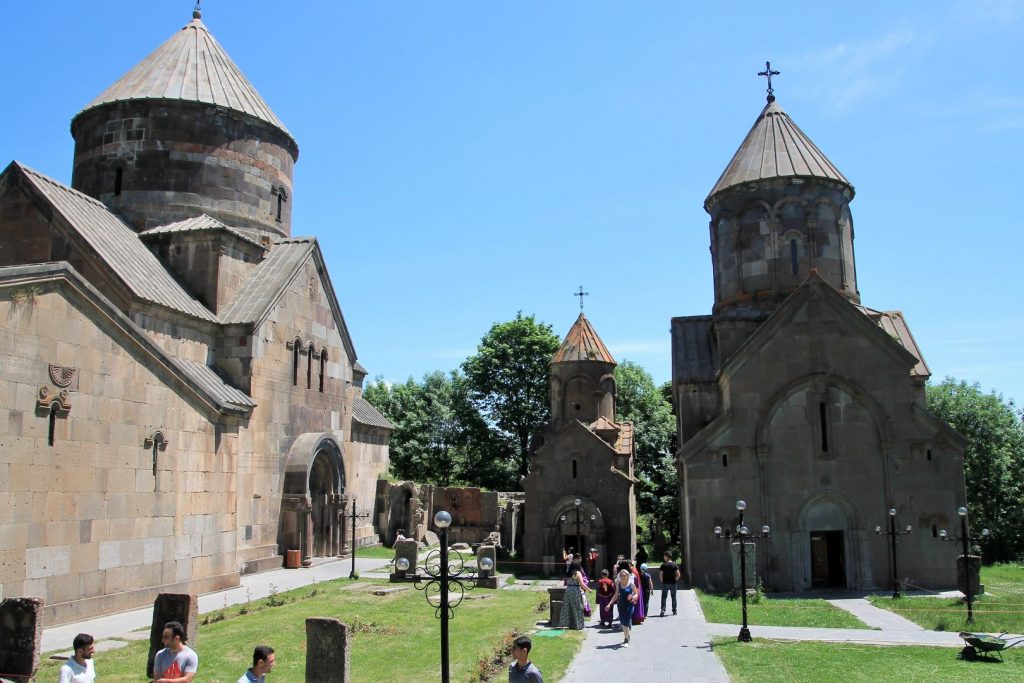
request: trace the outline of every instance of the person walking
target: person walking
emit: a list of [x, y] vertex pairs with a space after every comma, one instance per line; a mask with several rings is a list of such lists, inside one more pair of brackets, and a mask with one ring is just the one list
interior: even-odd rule
[[58, 683], [94, 683], [95, 679], [94, 663], [92, 657], [95, 650], [94, 639], [90, 634], [80, 633], [73, 640], [74, 655], [62, 665], [59, 672]]
[[680, 572], [677, 564], [673, 561], [671, 553], [666, 551], [663, 556], [663, 562], [660, 568], [660, 576], [662, 584], [661, 605], [660, 616], [665, 616], [667, 597], [671, 593], [672, 612], [673, 616], [677, 614], [677, 584]]
[[586, 585], [584, 581], [581, 568], [578, 562], [574, 560], [570, 566], [569, 575], [567, 579], [558, 627], [569, 628], [582, 631], [585, 625], [584, 615], [583, 594]]
[[610, 577], [609, 571], [606, 569], [601, 570], [601, 577], [598, 581], [596, 594], [599, 607], [599, 622], [602, 627], [611, 627], [613, 619], [613, 612], [615, 589], [614, 581]]
[[530, 660], [529, 655], [532, 648], [532, 640], [527, 636], [521, 636], [515, 639], [512, 648], [512, 654], [515, 661], [509, 666], [508, 683], [543, 683], [543, 678], [541, 672]]
[[639, 568], [640, 572], [642, 599], [647, 612], [651, 612], [651, 597], [654, 589], [653, 578], [648, 572], [648, 564], [641, 564]]
[[643, 593], [640, 573], [636, 565], [630, 561], [626, 560], [627, 569], [630, 571], [634, 579], [633, 584], [637, 589], [637, 598], [633, 612], [633, 625], [638, 625], [644, 622], [646, 615], [646, 605], [643, 599]]
[[247, 670], [236, 683], [265, 683], [265, 677], [273, 668], [276, 662], [275, 652], [273, 648], [265, 645], [261, 645], [254, 648], [252, 660], [252, 667]]
[[624, 636], [623, 647], [628, 647], [630, 642], [634, 608], [639, 598], [639, 589], [633, 583], [630, 573], [624, 569], [619, 571], [615, 585], [615, 600], [618, 610], [618, 615]]
[[162, 641], [165, 647], [156, 654], [154, 662], [154, 676], [153, 683], [192, 683], [198, 670], [198, 654], [186, 645], [186, 635], [183, 625], [176, 621], [166, 622], [162, 635]]

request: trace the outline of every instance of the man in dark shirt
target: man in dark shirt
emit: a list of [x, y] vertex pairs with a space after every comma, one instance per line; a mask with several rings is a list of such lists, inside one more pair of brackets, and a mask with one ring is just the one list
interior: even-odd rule
[[509, 683], [543, 683], [542, 675], [538, 668], [529, 660], [529, 654], [532, 647], [532, 640], [526, 636], [520, 636], [513, 642], [512, 654], [516, 661], [509, 665], [509, 674], [508, 679]]
[[679, 569], [676, 563], [672, 561], [672, 557], [669, 552], [665, 552], [663, 556], [664, 561], [660, 568], [661, 579], [662, 583], [661, 608], [660, 616], [664, 616], [668, 594], [670, 593], [672, 598], [672, 611], [673, 615], [677, 615], [677, 583], [679, 576]]

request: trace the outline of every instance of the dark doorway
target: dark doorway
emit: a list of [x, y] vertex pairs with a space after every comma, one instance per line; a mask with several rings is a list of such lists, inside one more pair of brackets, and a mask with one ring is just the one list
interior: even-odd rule
[[585, 550], [587, 547], [587, 537], [584, 533], [579, 536], [580, 542], [580, 546], [577, 546], [577, 535], [563, 535], [563, 547], [565, 551], [571, 550], [581, 556], [581, 564], [585, 557]]
[[844, 531], [812, 531], [810, 535], [812, 588], [846, 588], [845, 566]]

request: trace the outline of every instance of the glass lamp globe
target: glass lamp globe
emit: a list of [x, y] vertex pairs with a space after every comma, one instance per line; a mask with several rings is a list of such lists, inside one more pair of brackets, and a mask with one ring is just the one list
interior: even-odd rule
[[485, 571], [489, 571], [493, 568], [494, 564], [492, 558], [488, 557], [484, 557], [478, 562], [480, 569]]
[[396, 570], [403, 572], [408, 571], [410, 567], [410, 563], [409, 559], [405, 557], [401, 557], [396, 560]]
[[442, 510], [436, 513], [434, 517], [434, 525], [441, 529], [445, 529], [449, 527], [452, 521], [452, 518], [449, 512]]
[[736, 503], [736, 509], [739, 511], [743, 511], [745, 510], [747, 505], [745, 501], [739, 499]]

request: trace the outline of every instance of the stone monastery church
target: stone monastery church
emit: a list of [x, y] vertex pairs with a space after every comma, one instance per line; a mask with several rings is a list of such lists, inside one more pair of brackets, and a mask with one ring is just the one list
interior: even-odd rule
[[712, 534], [716, 525], [733, 531], [738, 523], [737, 500], [747, 502], [744, 520], [754, 532], [769, 525], [770, 536], [756, 542], [756, 571], [767, 587], [787, 591], [834, 587], [865, 589], [891, 587], [889, 541], [873, 531], [877, 525], [888, 529], [889, 509], [894, 509], [901, 529], [909, 525], [913, 532], [900, 538], [900, 578], [925, 587], [954, 585], [956, 547], [937, 541], [937, 529], [951, 527], [964, 500], [963, 438], [926, 409], [925, 384], [930, 372], [901, 312], [870, 309], [861, 303], [854, 257], [851, 184], [779, 106], [770, 90], [767, 104], [707, 198], [715, 301], [711, 314], [672, 319], [673, 389], [678, 412], [680, 488], [685, 569], [694, 585], [720, 590], [732, 589], [734, 573], [729, 544]]
[[83, 108], [71, 121], [75, 150], [71, 188], [14, 161], [0, 177], [0, 595], [45, 597], [47, 625], [147, 604], [160, 592], [204, 592], [238, 584], [241, 574], [279, 567], [286, 549], [300, 549], [302, 561], [337, 555], [350, 545], [377, 542], [368, 517], [350, 538], [341, 517], [355, 501], [360, 513], [372, 509], [378, 475], [387, 470], [390, 424], [360, 396], [365, 377], [316, 238], [292, 236], [293, 168], [299, 155], [296, 141], [205, 27], [197, 10], [192, 21]]

